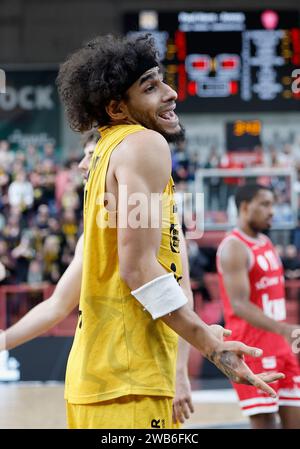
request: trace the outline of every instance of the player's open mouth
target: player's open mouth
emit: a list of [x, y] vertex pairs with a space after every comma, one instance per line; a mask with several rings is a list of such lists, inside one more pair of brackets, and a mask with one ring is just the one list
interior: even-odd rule
[[172, 123], [172, 124], [176, 123], [177, 125], [178, 121], [178, 118], [173, 109], [172, 107], [172, 109], [162, 112], [159, 114], [159, 118], [166, 122]]

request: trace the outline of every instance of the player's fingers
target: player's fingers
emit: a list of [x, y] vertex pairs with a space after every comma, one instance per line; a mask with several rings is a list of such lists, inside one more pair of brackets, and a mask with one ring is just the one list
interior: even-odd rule
[[249, 355], [255, 357], [261, 357], [263, 353], [264, 352], [260, 349], [255, 347], [252, 347], [248, 346], [241, 342], [237, 341], [230, 341], [223, 344], [226, 345], [226, 350], [235, 352], [236, 353], [241, 356], [242, 355]]
[[248, 382], [252, 385], [271, 396], [271, 397], [275, 398], [277, 397], [276, 393], [273, 388], [272, 388], [259, 377], [259, 376], [251, 374], [248, 374], [247, 377]]
[[285, 378], [285, 375], [282, 373], [277, 373], [273, 372], [275, 373], [263, 373], [257, 374], [258, 377], [266, 383], [271, 383], [277, 381], [277, 380]]
[[223, 341], [223, 338], [231, 335], [231, 330], [227, 329], [226, 329], [220, 325], [210, 325], [210, 328], [211, 330], [217, 338]]
[[181, 405], [181, 400], [178, 399], [173, 402], [174, 418], [175, 419], [174, 422], [175, 423], [179, 421], [180, 423], [184, 423], [185, 419], [184, 418], [183, 411]]
[[186, 400], [186, 402], [191, 413], [194, 413], [194, 408], [191, 397], [189, 396]]
[[186, 401], [182, 401], [181, 406], [182, 413], [185, 419], [189, 419], [190, 417], [190, 412], [189, 407]]

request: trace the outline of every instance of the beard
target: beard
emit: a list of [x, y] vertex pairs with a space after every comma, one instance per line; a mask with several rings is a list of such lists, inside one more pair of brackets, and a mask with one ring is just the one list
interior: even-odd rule
[[176, 143], [185, 140], [185, 129], [181, 123], [179, 121], [179, 127], [180, 127], [179, 131], [178, 131], [174, 133], [168, 133], [162, 130], [163, 131], [155, 130], [159, 132], [160, 132], [167, 141], [169, 143]]
[[181, 123], [178, 123], [179, 129], [173, 132], [168, 132], [161, 127], [159, 125], [156, 121], [147, 115], [143, 113], [137, 113], [133, 107], [130, 112], [131, 116], [136, 122], [148, 129], [156, 131], [162, 135], [166, 139], [168, 143], [176, 143], [185, 139], [185, 129]]
[[267, 225], [259, 225], [255, 222], [254, 221], [250, 221], [249, 223], [249, 227], [257, 234], [268, 231], [271, 229], [271, 225], [265, 224]]

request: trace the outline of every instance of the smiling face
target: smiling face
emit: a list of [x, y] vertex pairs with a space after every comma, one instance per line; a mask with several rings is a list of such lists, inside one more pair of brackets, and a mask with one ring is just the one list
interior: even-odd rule
[[175, 91], [163, 81], [163, 75], [158, 67], [154, 67], [147, 71], [127, 90], [124, 101], [125, 107], [126, 120], [132, 123], [137, 123], [142, 125], [149, 129], [155, 130], [161, 134], [170, 142], [176, 141], [184, 136], [184, 131], [175, 112], [177, 96]]

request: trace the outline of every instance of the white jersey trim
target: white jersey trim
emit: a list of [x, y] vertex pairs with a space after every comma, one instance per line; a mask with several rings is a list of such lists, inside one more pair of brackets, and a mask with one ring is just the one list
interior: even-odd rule
[[242, 411], [243, 415], [248, 416], [265, 413], [274, 413], [278, 412], [279, 407], [276, 405], [272, 405], [268, 406], [261, 406], [255, 407], [248, 409], [244, 410], [243, 408]]
[[265, 243], [269, 241], [268, 237], [261, 233], [257, 235], [259, 236], [256, 238], [251, 237], [245, 233], [240, 229], [239, 228], [235, 228], [234, 231], [239, 233], [242, 237], [250, 243], [253, 243], [259, 246], [261, 246], [265, 244]]
[[300, 401], [300, 389], [296, 388], [294, 389], [280, 389], [278, 390], [278, 394], [279, 398], [282, 396], [286, 398], [292, 398], [299, 399]]
[[300, 400], [279, 400], [279, 406], [289, 406], [300, 407]]
[[248, 272], [249, 270], [250, 272], [253, 267], [255, 262], [255, 258], [253, 253], [249, 247], [239, 238], [235, 235], [231, 234], [226, 237], [223, 240], [219, 246], [217, 252], [217, 268], [220, 273], [223, 274], [223, 270], [222, 270], [220, 261], [221, 259], [221, 253], [225, 245], [232, 239], [234, 239], [238, 241], [245, 247], [247, 251], [249, 256], [248, 267]]
[[275, 401], [276, 403], [276, 399], [269, 397], [259, 397], [255, 398], [252, 398], [244, 400], [239, 401], [241, 408], [253, 405], [257, 405], [261, 404], [265, 405], [270, 404], [274, 404]]

